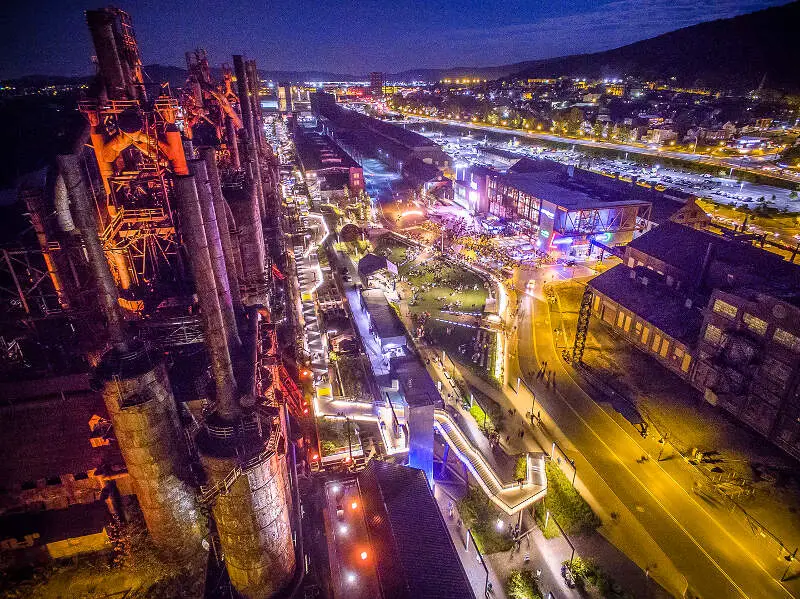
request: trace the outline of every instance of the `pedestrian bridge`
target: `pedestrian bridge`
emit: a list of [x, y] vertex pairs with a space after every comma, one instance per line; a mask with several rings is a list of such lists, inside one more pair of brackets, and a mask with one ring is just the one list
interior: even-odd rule
[[522, 485], [516, 482], [504, 483], [484, 456], [469, 440], [448, 412], [436, 409], [434, 413], [434, 428], [442, 437], [472, 474], [488, 498], [509, 515], [515, 514], [545, 496], [547, 488], [544, 455], [527, 454], [527, 478]]

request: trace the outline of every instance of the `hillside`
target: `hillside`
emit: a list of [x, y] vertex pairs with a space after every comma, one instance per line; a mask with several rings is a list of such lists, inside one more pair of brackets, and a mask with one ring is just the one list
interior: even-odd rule
[[728, 19], [706, 22], [608, 51], [521, 63], [512, 67], [514, 76], [522, 77], [569, 76], [585, 76], [589, 77], [630, 75], [639, 77], [663, 79], [675, 76], [677, 84], [743, 91], [755, 89], [766, 74], [765, 87], [793, 93], [800, 92], [800, 46], [797, 42], [797, 33], [800, 29], [800, 1]]
[[[471, 75], [484, 78], [578, 76], [594, 77], [627, 75], [663, 80], [674, 76], [676, 83], [686, 86], [704, 86], [741, 92], [755, 89], [766, 74], [765, 87], [791, 93], [800, 93], [800, 79], [797, 75], [800, 63], [800, 46], [797, 42], [797, 33], [800, 29], [800, 0], [793, 3], [727, 19], [706, 22], [607, 51], [487, 67], [456, 67], [444, 69], [415, 68], [385, 76], [388, 81], [436, 81], [443, 78]], [[276, 81], [368, 81], [368, 74], [347, 74], [319, 71], [271, 71], [261, 69], [262, 77]], [[186, 69], [171, 66], [149, 65], [144, 68], [147, 83], [152, 85], [168, 80], [173, 87], [180, 87], [185, 81]], [[49, 76], [32, 76], [2, 83], [24, 86], [44, 83], [86, 82], [87, 78], [68, 78]]]

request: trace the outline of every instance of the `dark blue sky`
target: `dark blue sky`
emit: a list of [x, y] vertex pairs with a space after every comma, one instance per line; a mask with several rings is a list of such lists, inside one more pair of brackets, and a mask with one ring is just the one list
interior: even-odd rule
[[[231, 53], [243, 53], [256, 59], [261, 69], [322, 70], [358, 74], [376, 70], [393, 72], [419, 67], [486, 66], [612, 48], [706, 20], [728, 17], [783, 3], [787, 0], [624, 0], [514, 1], [434, 0], [417, 2], [402, 0], [285, 0], [208, 2], [204, 0], [117, 0], [115, 4], [131, 13], [145, 64], [159, 63], [183, 66], [185, 50], [204, 46], [214, 65], [229, 59]], [[0, 11], [0, 79], [28, 74], [91, 74], [90, 57], [93, 53], [83, 14], [84, 9], [103, 5], [72, 0], [5, 0]]]

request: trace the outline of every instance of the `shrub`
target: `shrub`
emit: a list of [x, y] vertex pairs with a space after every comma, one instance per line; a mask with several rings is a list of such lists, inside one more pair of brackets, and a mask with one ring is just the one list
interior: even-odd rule
[[527, 479], [527, 455], [523, 455], [517, 458], [515, 469], [515, 474], [514, 476], [515, 480]]
[[509, 599], [541, 599], [541, 594], [538, 587], [536, 579], [531, 571], [525, 570], [512, 570], [506, 582], [506, 592]]
[[481, 553], [488, 554], [505, 551], [513, 547], [513, 542], [505, 527], [501, 530], [497, 530], [496, 524], [498, 519], [503, 515], [478, 488], [470, 488], [469, 492], [457, 502], [458, 511], [464, 523], [471, 531], [476, 544]]
[[546, 464], [546, 473], [548, 485], [547, 494], [545, 499], [546, 507], [556, 518], [559, 524], [567, 534], [575, 534], [593, 530], [600, 526], [600, 520], [555, 463], [549, 460]]

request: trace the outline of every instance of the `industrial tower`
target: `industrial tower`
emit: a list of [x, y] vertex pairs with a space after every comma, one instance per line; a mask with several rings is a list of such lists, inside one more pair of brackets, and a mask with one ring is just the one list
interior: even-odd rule
[[[99, 89], [79, 104], [88, 126], [72, 154], [59, 156], [50, 191], [25, 193], [43, 259], [38, 274], [51, 282], [54, 294], [42, 297], [43, 311], [58, 309], [99, 327], [104, 345], [91, 353], [94, 381], [103, 396], [153, 542], [168, 555], [185, 562], [206, 554], [200, 544], [209, 533], [202, 516], [204, 506], [211, 508], [230, 580], [241, 597], [270, 598], [289, 584], [296, 571], [292, 524], [294, 512], [287, 462], [290, 414], [303, 411], [303, 399], [284, 367], [272, 315], [282, 293], [280, 269], [285, 262], [277, 163], [264, 134], [259, 100], [260, 84], [255, 63], [236, 54], [220, 85], [213, 81], [205, 52], [187, 53], [189, 79], [178, 98], [165, 93], [149, 99], [130, 16], [117, 8], [103, 8], [85, 13], [96, 52]], [[170, 376], [178, 366], [207, 365], [195, 378]]]

